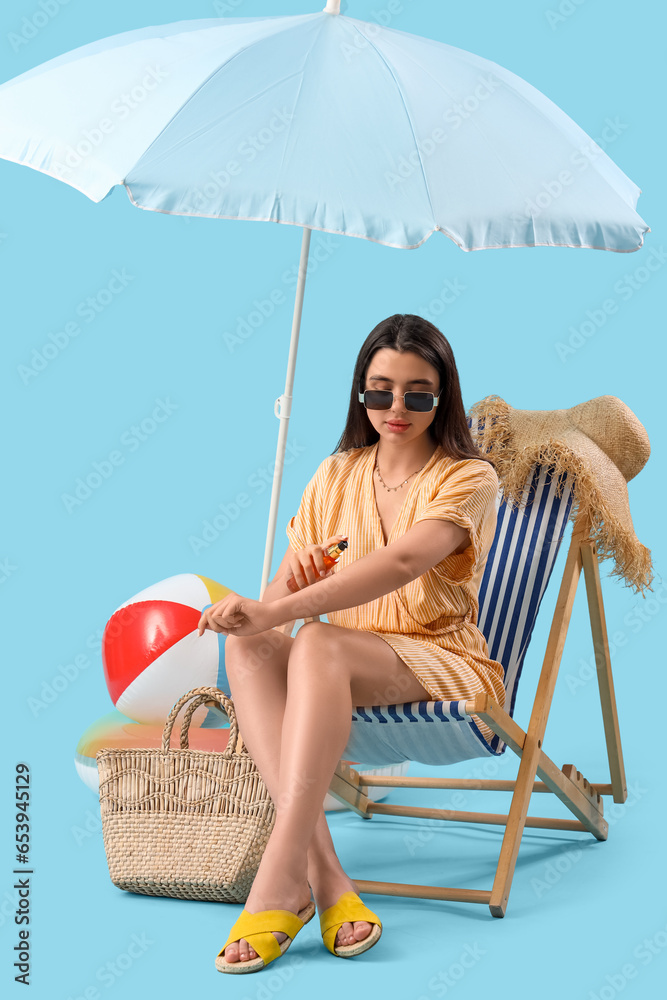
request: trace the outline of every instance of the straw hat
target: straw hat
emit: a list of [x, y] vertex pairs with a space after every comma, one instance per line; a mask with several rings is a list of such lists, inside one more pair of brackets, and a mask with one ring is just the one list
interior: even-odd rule
[[[599, 559], [614, 558], [615, 566], [610, 575], [619, 575], [638, 592], [650, 587], [653, 576], [651, 553], [636, 537], [629, 508], [627, 482], [641, 471], [650, 456], [650, 443], [646, 430], [630, 408], [617, 397], [607, 394], [569, 408], [549, 411], [515, 410], [499, 396], [491, 395], [474, 404], [469, 414], [472, 419], [471, 433], [478, 446], [493, 462], [502, 488], [504, 502], [520, 505], [527, 478], [534, 463], [553, 465], [557, 474], [568, 473], [574, 474], [572, 521], [582, 512], [590, 524], [590, 538], [595, 542]], [[557, 496], [563, 491], [558, 485]]]

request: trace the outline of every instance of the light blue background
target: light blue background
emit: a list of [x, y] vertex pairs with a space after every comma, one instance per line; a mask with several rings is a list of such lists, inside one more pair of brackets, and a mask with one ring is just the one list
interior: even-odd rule
[[[264, 469], [269, 482], [278, 429], [272, 403], [283, 390], [301, 233], [297, 227], [173, 217], [136, 210], [121, 188], [98, 206], [65, 184], [0, 160], [0, 243], [4, 484], [2, 609], [4, 626], [5, 733], [0, 794], [4, 830], [0, 887], [1, 980], [15, 996], [12, 872], [14, 766], [25, 759], [32, 770], [32, 997], [74, 997], [95, 986], [102, 997], [142, 998], [159, 989], [204, 996], [217, 988], [234, 997], [337, 995], [344, 989], [420, 997], [537, 994], [547, 997], [644, 997], [663, 985], [667, 968], [661, 716], [666, 589], [661, 585], [665, 540], [662, 510], [665, 267], [644, 271], [647, 258], [664, 263], [663, 7], [655, 0], [628, 6], [620, 0], [516, 0], [510, 5], [488, 0], [461, 4], [403, 0], [390, 25], [468, 49], [504, 65], [544, 92], [594, 138], [613, 120], [620, 132], [606, 151], [643, 191], [637, 209], [653, 230], [636, 254], [548, 248], [463, 253], [439, 233], [413, 252], [314, 232], [306, 293], [289, 439], [298, 455], [284, 470], [273, 572], [287, 546], [285, 527], [318, 463], [332, 451], [343, 427], [354, 360], [369, 330], [392, 312], [419, 312], [435, 322], [454, 346], [466, 406], [495, 392], [516, 408], [561, 409], [607, 393], [618, 396], [636, 412], [652, 439], [652, 459], [628, 488], [637, 537], [654, 552], [654, 594], [644, 601], [601, 567], [630, 793], [625, 807], [609, 806], [610, 840], [532, 830], [525, 834], [506, 918], [494, 921], [485, 907], [366, 895], [385, 925], [381, 943], [355, 962], [337, 962], [321, 946], [316, 919], [299, 935], [288, 956], [257, 978], [220, 979], [212, 961], [241, 907], [143, 897], [116, 890], [108, 876], [95, 798], [74, 773], [73, 751], [83, 730], [111, 707], [99, 654], [37, 718], [27, 703], [81, 652], [119, 604], [147, 585], [182, 571], [205, 574], [248, 596], [258, 597], [270, 494], [249, 486]], [[503, 830], [376, 817], [369, 824], [348, 813], [328, 814], [340, 860], [351, 877], [489, 888]], [[78, 45], [131, 28], [219, 14], [212, 2], [95, 3], [71, 0], [17, 52], [9, 40], [39, 8], [37, 0], [10, 0], [0, 15], [2, 81]], [[583, 581], [577, 596], [545, 748], [558, 764], [572, 762], [593, 781], [608, 780], [600, 711], [590, 670], [592, 651]], [[132, 276], [126, 288], [36, 377], [24, 385], [18, 369], [108, 283], [114, 269]], [[515, 717], [526, 725], [556, 596], [552, 578], [528, 657]], [[60, 497], [119, 446], [126, 459], [88, 500], [68, 514]], [[209, 546], [195, 555], [190, 538], [242, 491], [253, 501]], [[228, 13], [251, 16], [316, 11], [325, 0], [231, 0]], [[283, 294], [272, 315], [233, 351], [224, 336], [276, 289]], [[619, 308], [563, 362], [557, 348], [611, 297]], [[134, 450], [123, 435], [151, 413], [158, 399], [172, 400], [172, 416]], [[98, 972], [126, 951], [135, 933], [151, 943], [120, 977]], [[350, 0], [342, 12], [373, 21], [397, 4]], [[451, 793], [409, 791], [385, 800], [446, 807]], [[506, 811], [508, 797], [469, 793], [464, 808]], [[516, 760], [508, 751], [491, 777], [513, 777]], [[458, 959], [467, 947], [478, 956], [460, 980]], [[464, 290], [445, 307], [440, 296], [448, 280]], [[566, 815], [541, 796], [532, 811]], [[464, 776], [481, 766], [473, 762], [447, 772]], [[410, 773], [441, 772], [413, 764]], [[642, 950], [653, 939], [658, 954]]]

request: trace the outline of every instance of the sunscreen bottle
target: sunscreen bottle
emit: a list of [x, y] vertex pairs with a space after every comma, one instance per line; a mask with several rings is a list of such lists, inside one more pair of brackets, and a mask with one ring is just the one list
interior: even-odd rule
[[[348, 540], [341, 540], [341, 541], [329, 547], [327, 551], [323, 556], [324, 563], [327, 570], [336, 564], [339, 557], [348, 546]], [[286, 580], [286, 585], [291, 592], [295, 593], [300, 592], [292, 573]]]

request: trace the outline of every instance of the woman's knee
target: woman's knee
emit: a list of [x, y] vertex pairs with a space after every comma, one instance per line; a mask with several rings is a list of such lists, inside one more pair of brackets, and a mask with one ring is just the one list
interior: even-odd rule
[[329, 664], [340, 673], [346, 662], [344, 654], [345, 650], [345, 638], [340, 628], [329, 623], [313, 621], [305, 624], [299, 629], [293, 640], [293, 645], [289, 661], [290, 668], [298, 670], [303, 663], [309, 668], [315, 658], [322, 670]]
[[293, 639], [294, 648], [301, 649], [331, 649], [341, 645], [341, 630], [332, 624], [318, 621], [313, 621], [304, 624], [297, 632]]
[[241, 674], [246, 675], [268, 667], [275, 669], [277, 665], [282, 664], [286, 667], [288, 653], [289, 649], [285, 642], [286, 636], [274, 630], [269, 631], [250, 636], [227, 636], [225, 643], [225, 668], [229, 674]]

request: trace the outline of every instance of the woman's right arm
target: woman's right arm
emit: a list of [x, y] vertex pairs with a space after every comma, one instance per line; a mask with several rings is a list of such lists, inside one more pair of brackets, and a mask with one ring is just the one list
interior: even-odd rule
[[[334, 568], [327, 569], [322, 560], [324, 549], [346, 536], [334, 536], [321, 546], [309, 546], [295, 554], [289, 545], [272, 581], [268, 583], [260, 600], [264, 603], [269, 603], [291, 595], [295, 592], [287, 586], [287, 580], [291, 575], [295, 579], [299, 589], [303, 589], [323, 578], [317, 574], [315, 570], [322, 569], [326, 578], [334, 572]], [[278, 627], [284, 634], [291, 635], [297, 618]], [[295, 570], [299, 573], [299, 577], [294, 577]]]

